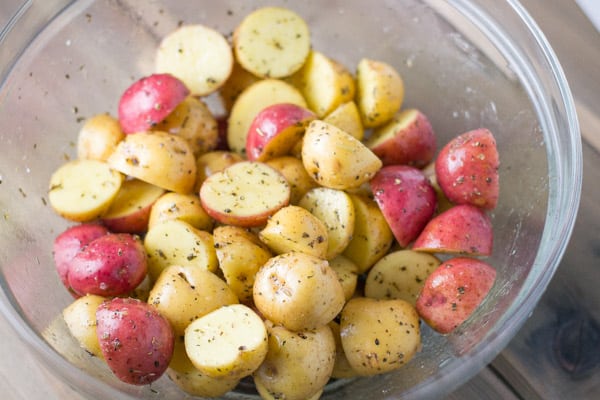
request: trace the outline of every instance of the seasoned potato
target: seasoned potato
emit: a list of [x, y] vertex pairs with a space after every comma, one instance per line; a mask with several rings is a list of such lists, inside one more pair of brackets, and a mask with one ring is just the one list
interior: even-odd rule
[[202, 207], [201, 202], [198, 196], [194, 194], [182, 194], [173, 192], [169, 192], [164, 194], [156, 200], [150, 212], [148, 224], [150, 230], [156, 225], [171, 220], [181, 220], [200, 230], [211, 231], [214, 224], [213, 220]]
[[259, 233], [260, 240], [268, 246], [274, 253], [279, 254], [286, 253], [292, 251], [300, 252], [324, 259], [328, 250], [328, 243], [327, 228], [324, 223], [315, 216], [305, 209], [297, 206], [290, 205], [282, 208], [273, 215], [268, 221], [266, 225]]
[[233, 47], [237, 61], [247, 70], [259, 77], [268, 78], [280, 78], [288, 76], [300, 69], [305, 62], [310, 50], [311, 42], [309, 29], [304, 20], [294, 12], [288, 9], [277, 7], [263, 7], [252, 12], [246, 16], [234, 32], [233, 39]]
[[333, 334], [335, 340], [336, 346], [336, 354], [334, 367], [332, 373], [332, 378], [342, 379], [345, 378], [352, 378], [358, 376], [358, 373], [353, 369], [349, 363], [344, 351], [341, 340], [340, 330], [340, 326], [338, 322], [333, 321], [328, 324]]
[[256, 386], [262, 388], [261, 392], [276, 398], [284, 398], [288, 400], [304, 400], [309, 399], [322, 390], [329, 379], [335, 362], [335, 340], [330, 328], [326, 325], [310, 331], [293, 332], [281, 326], [274, 325], [267, 320], [268, 340], [268, 352], [264, 362], [253, 375]]
[[154, 226], [149, 230], [144, 239], [144, 246], [148, 255], [148, 272], [152, 280], [156, 280], [164, 269], [171, 265], [188, 265], [206, 269], [212, 272], [217, 271], [218, 263], [212, 234], [195, 228], [186, 222], [179, 220], [171, 220]]
[[217, 121], [203, 101], [192, 96], [188, 96], [161, 122], [156, 125], [153, 129], [179, 136], [187, 140], [195, 157], [212, 150], [217, 146], [219, 137]]
[[339, 255], [329, 261], [329, 264], [338, 277], [338, 279], [343, 289], [345, 300], [347, 301], [355, 295], [358, 281], [358, 268], [351, 260], [341, 255]]
[[381, 300], [358, 297], [349, 301], [342, 311], [340, 323], [340, 336], [345, 355], [352, 369], [360, 375], [368, 376], [385, 373], [399, 368], [411, 360], [420, 347], [421, 341], [419, 317], [414, 307], [402, 300]]
[[257, 82], [246, 88], [238, 97], [231, 110], [228, 121], [227, 132], [227, 142], [229, 147], [232, 151], [240, 154], [244, 154], [246, 146], [246, 140], [249, 128], [256, 115], [264, 108], [271, 105], [281, 103], [291, 103], [306, 108], [307, 106], [306, 102], [299, 90], [284, 81], [276, 79], [265, 79]]
[[248, 87], [261, 79], [241, 67], [238, 62], [234, 62], [232, 71], [228, 79], [219, 90], [219, 96], [227, 113], [230, 113], [234, 103], [239, 95]]
[[80, 222], [91, 221], [100, 217], [107, 211], [118, 193], [123, 181], [123, 175], [113, 169], [106, 163], [96, 160], [81, 159], [68, 162], [59, 167], [52, 175], [50, 179], [48, 197], [51, 206], [58, 214], [67, 219]]
[[315, 120], [310, 124], [305, 133], [302, 144], [302, 158], [305, 168], [311, 177], [318, 183], [323, 186], [335, 189], [349, 189], [358, 187], [372, 178], [382, 165], [381, 161], [363, 144], [351, 135], [332, 125], [320, 120]]
[[128, 135], [124, 140], [120, 142], [115, 151], [108, 159], [108, 164], [114, 169], [122, 173], [139, 179], [155, 185], [164, 189], [180, 193], [188, 193], [193, 189], [196, 176], [196, 161], [187, 141], [183, 138], [160, 131], [144, 132]]
[[197, 266], [191, 266], [171, 265], [164, 269], [156, 281], [149, 294], [147, 302], [155, 307], [170, 323], [176, 336], [183, 335], [185, 330], [190, 323], [199, 318], [225, 305], [235, 304], [239, 301], [236, 296], [223, 280], [208, 270]]
[[328, 246], [325, 258], [332, 259], [342, 253], [352, 238], [355, 223], [354, 208], [352, 201], [348, 194], [340, 190], [325, 188], [314, 188], [307, 192], [303, 198], [299, 201], [298, 205], [307, 210], [321, 221], [322, 221], [327, 230]]
[[119, 142], [123, 139], [125, 135], [121, 128], [118, 120], [108, 114], [98, 114], [86, 120], [78, 135], [77, 146], [77, 156], [81, 159], [92, 159], [100, 161], [106, 161], [110, 155], [115, 149]]
[[363, 125], [368, 128], [376, 127], [382, 125], [387, 122], [400, 110], [404, 97], [404, 84], [401, 77], [394, 67], [384, 62], [364, 58], [359, 61], [357, 68], [357, 96], [356, 100], [360, 112]]
[[260, 316], [250, 308], [241, 304], [224, 306], [192, 322], [185, 331], [185, 342], [186, 352], [194, 366], [199, 369], [202, 373], [212, 377], [240, 378], [250, 375], [258, 368], [265, 358], [268, 349], [267, 330]]
[[350, 134], [358, 140], [363, 140], [364, 136], [364, 129], [358, 109], [354, 101], [349, 101], [341, 104], [330, 113], [323, 118], [323, 121], [335, 126], [340, 129]]
[[[262, 400], [279, 400], [279, 394], [275, 393], [270, 393], [266, 387], [259, 381], [254, 380], [254, 384], [257, 391]], [[305, 400], [319, 400], [321, 397], [323, 392], [323, 388], [311, 396]]]
[[230, 288], [238, 297], [241, 303], [251, 304], [253, 300], [253, 287], [256, 274], [261, 266], [265, 264], [272, 256], [271, 252], [258, 238], [255, 234], [239, 227], [231, 226], [219, 226], [213, 232], [214, 240], [214, 244], [221, 271]]
[[221, 150], [216, 150], [205, 153], [199, 156], [196, 161], [197, 169], [197, 177], [194, 191], [199, 192], [202, 184], [209, 176], [217, 172], [220, 172], [226, 168], [245, 159], [237, 153]]
[[282, 174], [289, 184], [291, 192], [290, 197], [290, 204], [297, 205], [300, 200], [308, 190], [317, 186], [316, 182], [309, 176], [300, 159], [292, 156], [283, 156], [268, 160], [265, 163], [275, 169]]
[[255, 306], [268, 319], [276, 324], [280, 324], [293, 331], [298, 331], [317, 328], [330, 322], [339, 313], [345, 301], [343, 289], [336, 274], [329, 266], [327, 261], [304, 253], [294, 252], [277, 256], [269, 260], [258, 272], [255, 279], [253, 294]]
[[388, 254], [381, 259], [372, 267], [367, 276], [365, 284], [365, 296], [370, 298], [381, 299], [401, 299], [410, 303], [414, 306], [417, 298], [424, 284], [425, 280], [439, 265], [441, 261], [433, 255], [409, 250], [400, 250]]
[[98, 306], [104, 302], [107, 298], [96, 295], [86, 295], [77, 299], [64, 309], [62, 314], [66, 324], [70, 332], [87, 352], [98, 357], [103, 357], [102, 353], [96, 332], [96, 311]]
[[385, 255], [390, 248], [394, 240], [393, 234], [375, 201], [368, 197], [354, 194], [349, 194], [354, 206], [355, 214], [355, 224], [354, 233], [352, 239], [342, 254], [356, 264], [359, 269], [359, 273], [365, 273], [376, 262]]
[[162, 40], [156, 53], [155, 68], [157, 72], [169, 73], [181, 79], [189, 89], [193, 96], [205, 96], [215, 91], [224, 84], [231, 73], [233, 64], [233, 52], [226, 38], [220, 33], [215, 30], [199, 24], [182, 26], [168, 35]]

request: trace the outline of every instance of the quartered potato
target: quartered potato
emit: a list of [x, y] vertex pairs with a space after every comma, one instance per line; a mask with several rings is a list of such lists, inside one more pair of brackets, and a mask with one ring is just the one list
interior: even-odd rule
[[324, 117], [323, 121], [335, 126], [340, 129], [348, 133], [359, 140], [363, 140], [364, 136], [364, 129], [358, 109], [354, 101], [348, 101], [340, 105]]
[[123, 181], [123, 175], [106, 163], [101, 161], [85, 159], [78, 159], [66, 163], [59, 167], [52, 175], [50, 179], [48, 197], [51, 206], [58, 214], [67, 219], [80, 222], [91, 221], [102, 216], [108, 210], [118, 193]]

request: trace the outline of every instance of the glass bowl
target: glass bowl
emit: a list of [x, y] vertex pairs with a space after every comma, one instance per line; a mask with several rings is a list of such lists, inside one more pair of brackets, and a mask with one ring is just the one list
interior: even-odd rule
[[[52, 259], [52, 240], [70, 224], [53, 213], [47, 202], [48, 176], [64, 161], [74, 157], [77, 132], [86, 117], [105, 111], [115, 115], [118, 96], [133, 80], [153, 72], [153, 52], [162, 37], [182, 23], [204, 23], [228, 35], [246, 13], [264, 4], [289, 6], [305, 18], [310, 26], [314, 47], [353, 69], [361, 56], [383, 60], [397, 67], [406, 83], [405, 105], [422, 109], [429, 117], [441, 143], [464, 131], [483, 126], [495, 132], [501, 160], [499, 205], [492, 214], [495, 238], [494, 251], [488, 262], [496, 268], [499, 277], [490, 295], [471, 319], [450, 335], [441, 336], [423, 327], [423, 348], [410, 363], [398, 371], [381, 376], [332, 382], [325, 390], [324, 399], [387, 399], [434, 398], [450, 391], [471, 378], [505, 347], [533, 310], [558, 265], [569, 238], [579, 203], [582, 169], [580, 137], [571, 95], [556, 57], [532, 19], [516, 1], [476, 0], [427, 1], [405, 0], [253, 1], [233, 0], [211, 1], [124, 0], [82, 1], [25, 1], [0, 34], [0, 199], [1, 208], [0, 309], [26, 343], [51, 371], [89, 398], [186, 398], [166, 376], [146, 388], [119, 383], [102, 363], [83, 352], [67, 333], [60, 317], [61, 310], [72, 301], [56, 275]], [[226, 398], [256, 398], [250, 387], [242, 386]], [[223, 111], [213, 95], [207, 101], [216, 114]]]

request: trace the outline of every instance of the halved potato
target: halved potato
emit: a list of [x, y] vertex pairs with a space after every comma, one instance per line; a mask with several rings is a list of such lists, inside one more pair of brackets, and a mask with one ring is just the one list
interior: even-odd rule
[[208, 176], [221, 171], [227, 167], [244, 160], [244, 159], [240, 154], [228, 151], [220, 150], [215, 150], [203, 154], [198, 157], [196, 161], [197, 169], [197, 175], [195, 187], [197, 193], [200, 189], [202, 184]]
[[341, 255], [339, 255], [329, 261], [329, 264], [338, 277], [338, 280], [342, 286], [344, 292], [344, 296], [347, 301], [355, 295], [358, 282], [358, 267], [349, 259]]
[[224, 108], [229, 114], [238, 96], [248, 87], [261, 79], [241, 67], [238, 62], [234, 62], [232, 71], [229, 77], [222, 87], [219, 90], [219, 97], [221, 98]]
[[289, 184], [291, 192], [290, 199], [290, 204], [297, 205], [300, 200], [308, 190], [317, 186], [316, 182], [309, 176], [304, 167], [302, 161], [298, 158], [291, 156], [282, 156], [266, 161], [266, 164], [272, 167], [282, 174]]
[[169, 192], [164, 194], [156, 200], [151, 209], [147, 228], [151, 229], [156, 225], [171, 220], [180, 220], [185, 222], [197, 229], [211, 232], [214, 225], [214, 221], [206, 212], [202, 207], [199, 197], [194, 194], [182, 194], [173, 192]]
[[91, 354], [97, 357], [103, 358], [102, 353], [96, 332], [96, 311], [99, 305], [107, 299], [101, 296], [89, 294], [75, 300], [63, 310], [62, 315], [70, 332], [84, 349]]
[[122, 130], [119, 121], [115, 118], [108, 114], [98, 114], [86, 120], [78, 135], [77, 148], [77, 157], [83, 159], [93, 159], [101, 161], [105, 161], [115, 149], [119, 142], [124, 138], [125, 134]]

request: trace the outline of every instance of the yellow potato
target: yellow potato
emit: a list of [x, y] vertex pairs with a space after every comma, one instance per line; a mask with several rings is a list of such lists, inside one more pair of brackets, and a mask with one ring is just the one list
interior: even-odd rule
[[199, 156], [196, 161], [197, 169], [197, 177], [194, 191], [197, 192], [199, 191], [203, 182], [211, 175], [217, 172], [220, 172], [226, 168], [245, 159], [237, 153], [226, 151], [211, 151]]
[[110, 167], [107, 163], [95, 160], [83, 159], [78, 159], [63, 164], [53, 173], [50, 179], [48, 197], [51, 206], [58, 214], [67, 219], [80, 222], [90, 221], [99, 218], [108, 210], [118, 193], [123, 181], [123, 175]]
[[189, 265], [215, 272], [218, 265], [212, 234], [195, 228], [186, 222], [179, 220], [170, 220], [154, 226], [147, 233], [144, 239], [144, 245], [148, 258], [148, 273], [153, 281], [157, 279], [163, 270], [172, 265]]
[[313, 120], [305, 132], [302, 144], [302, 160], [306, 170], [313, 179], [322, 186], [340, 190], [355, 188], [370, 180], [382, 166], [380, 159], [374, 154], [361, 142], [349, 134], [334, 126], [320, 120]]
[[195, 157], [212, 150], [217, 146], [219, 138], [218, 125], [216, 120], [206, 105], [203, 101], [192, 96], [188, 96], [185, 100], [180, 103], [167, 117], [153, 128], [153, 130], [163, 131], [186, 139]]
[[[254, 384], [257, 391], [262, 400], [279, 400], [279, 394], [274, 394], [269, 392], [267, 388], [259, 381], [254, 380]], [[311, 396], [305, 400], [319, 400], [323, 393], [323, 388]]]
[[351, 368], [360, 375], [368, 376], [385, 373], [399, 368], [408, 363], [420, 348], [421, 340], [419, 321], [419, 317], [414, 307], [407, 302], [398, 299], [388, 300], [382, 300], [357, 297], [349, 301], [342, 310], [340, 322], [340, 336], [344, 352]]
[[364, 127], [370, 128], [382, 125], [387, 122], [400, 110], [404, 97], [404, 84], [401, 77], [394, 67], [386, 63], [380, 61], [367, 59], [360, 59], [357, 68], [357, 96], [356, 100]]
[[327, 261], [307, 254], [296, 252], [291, 252], [271, 258], [258, 272], [255, 279], [253, 294], [255, 305], [263, 316], [274, 323], [280, 324], [293, 331], [312, 329], [325, 325], [335, 318], [343, 306], [345, 301], [343, 289], [336, 274], [329, 266]]
[[236, 58], [242, 67], [259, 77], [268, 78], [280, 78], [288, 76], [300, 69], [305, 62], [310, 50], [311, 42], [309, 29], [304, 20], [296, 13], [288, 9], [277, 7], [263, 7], [252, 12], [245, 17], [233, 33], [233, 46]]
[[198, 196], [194, 194], [181, 194], [173, 192], [169, 192], [164, 194], [154, 203], [150, 212], [148, 226], [151, 230], [154, 226], [169, 220], [181, 220], [200, 230], [211, 231], [215, 223], [202, 207], [201, 202]]
[[348, 102], [341, 104], [330, 113], [323, 118], [323, 121], [335, 126], [353, 136], [358, 140], [363, 140], [364, 136], [364, 129], [358, 109], [354, 101], [348, 101]]
[[180, 193], [189, 193], [193, 189], [196, 176], [196, 161], [187, 141], [183, 138], [160, 131], [144, 132], [127, 135], [125, 140], [121, 141], [112, 155], [108, 158], [108, 164], [114, 169], [128, 175], [158, 186], [164, 189]]
[[341, 379], [348, 378], [352, 378], [358, 376], [358, 373], [353, 369], [349, 363], [344, 351], [341, 340], [339, 323], [333, 321], [328, 324], [333, 334], [335, 340], [336, 348], [336, 355], [334, 367], [332, 373], [332, 378]]
[[347, 301], [355, 295], [358, 281], [358, 268], [351, 260], [341, 255], [339, 255], [329, 261], [330, 266], [336, 274], [343, 289], [345, 300]]
[[354, 208], [352, 201], [348, 194], [340, 190], [320, 187], [312, 189], [306, 193], [304, 197], [299, 201], [298, 205], [307, 210], [321, 221], [325, 226], [327, 230], [328, 246], [325, 258], [330, 260], [342, 253], [352, 238], [355, 223]]
[[238, 303], [237, 297], [224, 281], [216, 275], [204, 268], [193, 266], [170, 265], [163, 270], [156, 281], [149, 294], [147, 302], [155, 307], [164, 317], [168, 319], [173, 329], [175, 336], [183, 335], [186, 328], [192, 322], [223, 306]]
[[268, 106], [279, 103], [291, 103], [306, 108], [307, 104], [301, 93], [291, 85], [281, 80], [275, 79], [265, 79], [257, 82], [246, 88], [237, 98], [231, 110], [228, 121], [227, 134], [227, 142], [231, 151], [241, 154], [245, 154], [246, 139], [250, 126], [255, 117], [260, 111]]
[[359, 269], [359, 274], [368, 271], [372, 266], [376, 262], [385, 255], [390, 248], [394, 240], [393, 234], [375, 201], [368, 197], [354, 194], [350, 194], [354, 206], [355, 214], [355, 224], [354, 233], [352, 239], [342, 254], [355, 263]]
[[104, 358], [103, 357], [96, 331], [96, 310], [100, 304], [107, 299], [97, 295], [88, 294], [75, 300], [63, 310], [62, 315], [70, 332], [85, 350], [96, 357]]
[[202, 25], [184, 25], [163, 38], [156, 53], [155, 64], [156, 73], [169, 73], [183, 81], [193, 96], [205, 96], [215, 91], [224, 84], [231, 73], [233, 62], [233, 52], [226, 38], [220, 33], [215, 30]]
[[191, 363], [204, 374], [213, 377], [241, 378], [252, 374], [261, 364], [265, 358], [268, 348], [267, 330], [260, 316], [250, 308], [241, 304], [236, 304], [222, 307], [192, 322], [185, 331], [185, 348]]
[[117, 119], [107, 114], [98, 114], [86, 120], [78, 135], [77, 148], [77, 156], [81, 159], [92, 159], [102, 161], [106, 161], [115, 149], [118, 144], [125, 136]]
[[407, 250], [399, 250], [386, 255], [377, 262], [369, 271], [365, 284], [365, 296], [370, 298], [381, 299], [402, 299], [414, 306], [427, 277], [437, 268], [441, 262], [438, 258], [431, 254]]
[[225, 109], [229, 114], [238, 96], [248, 87], [261, 79], [241, 67], [238, 62], [234, 62], [231, 74], [219, 91], [219, 95]]
[[289, 184], [291, 192], [290, 199], [290, 204], [297, 205], [300, 200], [308, 190], [317, 186], [317, 185], [307, 173], [300, 159], [292, 156], [283, 156], [268, 160], [265, 163], [275, 169], [282, 174]]
[[273, 256], [268, 249], [258, 238], [255, 234], [239, 227], [231, 226], [219, 226], [213, 231], [214, 241], [217, 257], [219, 261], [219, 265], [224, 277], [232, 291], [236, 293], [241, 303], [250, 304], [253, 300], [253, 288], [256, 272]]
[[353, 100], [355, 93], [355, 85], [353, 76], [344, 66], [333, 60], [322, 53], [312, 49], [303, 67], [289, 79], [295, 86], [299, 88], [306, 100], [309, 108], [316, 113], [318, 117], [323, 117], [331, 112], [338, 106], [343, 103]]

